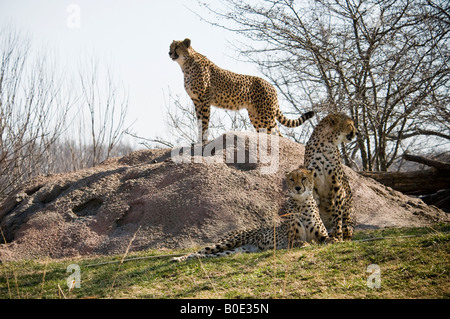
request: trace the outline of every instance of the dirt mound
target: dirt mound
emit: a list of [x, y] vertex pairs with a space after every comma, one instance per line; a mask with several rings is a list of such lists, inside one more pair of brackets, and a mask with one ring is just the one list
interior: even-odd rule
[[[0, 207], [0, 226], [9, 245], [0, 245], [0, 260], [7, 260], [48, 256], [54, 258], [107, 254], [123, 253], [135, 233], [131, 250], [175, 248], [187, 247], [212, 242], [228, 231], [271, 222], [280, 213], [287, 196], [286, 187], [283, 182], [284, 173], [297, 167], [303, 162], [304, 146], [283, 138], [266, 142], [254, 133], [232, 133], [218, 139], [201, 148], [179, 150], [161, 149], [138, 151], [124, 157], [109, 160], [97, 167], [71, 173], [39, 177], [24, 185], [5, 200]], [[372, 180], [361, 176], [346, 168], [354, 194], [357, 214], [357, 228], [371, 228], [427, 225], [440, 221], [448, 221], [448, 216], [442, 211], [432, 206], [425, 205], [421, 200], [403, 195]], [[246, 136], [251, 139], [242, 144]]]

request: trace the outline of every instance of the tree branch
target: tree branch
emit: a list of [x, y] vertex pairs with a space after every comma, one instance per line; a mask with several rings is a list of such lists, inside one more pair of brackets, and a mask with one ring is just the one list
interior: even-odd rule
[[450, 171], [450, 163], [429, 159], [421, 156], [411, 155], [410, 155], [406, 153], [402, 155], [402, 158], [409, 161], [412, 161], [430, 166], [440, 170]]

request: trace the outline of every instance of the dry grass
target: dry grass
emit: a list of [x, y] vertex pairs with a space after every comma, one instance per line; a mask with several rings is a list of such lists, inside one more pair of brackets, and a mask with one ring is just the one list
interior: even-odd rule
[[[68, 298], [450, 298], [449, 263], [450, 243], [449, 224], [444, 224], [429, 228], [394, 229], [360, 232], [356, 234], [356, 241], [325, 246], [313, 246], [300, 249], [269, 251], [252, 254], [238, 254], [228, 257], [198, 260], [193, 259], [183, 263], [170, 263], [168, 257], [140, 259], [161, 253], [152, 251], [126, 254], [131, 258], [139, 258], [128, 262], [123, 255], [115, 257], [101, 257], [93, 259], [25, 261], [1, 264], [0, 293], [1, 298], [60, 298], [63, 294]], [[73, 262], [81, 266], [81, 289], [74, 288], [68, 294], [66, 267]], [[366, 272], [370, 264], [380, 265], [381, 288], [368, 288], [367, 281], [370, 274]], [[88, 265], [116, 261], [115, 265], [108, 263], [92, 267]], [[388, 237], [383, 240], [371, 240], [380, 237]], [[115, 289], [110, 289], [113, 282]]]

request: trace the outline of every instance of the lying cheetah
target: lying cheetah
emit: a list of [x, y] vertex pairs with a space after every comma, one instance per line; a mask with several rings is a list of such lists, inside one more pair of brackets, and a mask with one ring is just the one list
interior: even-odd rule
[[171, 59], [178, 62], [184, 74], [184, 85], [195, 106], [197, 118], [199, 125], [199, 141], [206, 141], [209, 122], [211, 105], [221, 108], [233, 110], [247, 109], [251, 123], [258, 132], [264, 128], [268, 134], [279, 130], [275, 118], [283, 125], [289, 127], [298, 127], [315, 114], [311, 111], [306, 113], [296, 120], [287, 119], [281, 112], [279, 108], [276, 90], [270, 83], [258, 77], [238, 74], [227, 70], [221, 69], [204, 56], [196, 52], [191, 46], [191, 40], [186, 39], [182, 41], [173, 41], [170, 47], [169, 55]]
[[286, 175], [286, 182], [290, 192], [290, 197], [287, 203], [287, 214], [283, 215], [280, 222], [274, 227], [269, 226], [256, 228], [248, 230], [239, 230], [230, 233], [220, 240], [216, 245], [205, 248], [195, 253], [173, 258], [172, 261], [184, 261], [190, 258], [197, 257], [215, 257], [224, 256], [239, 252], [253, 252], [274, 249], [284, 249], [294, 247], [302, 247], [314, 242], [323, 243], [334, 242], [328, 236], [327, 231], [320, 218], [318, 208], [313, 196], [313, 177], [314, 171], [306, 169], [301, 167]]
[[329, 236], [341, 240], [351, 240], [356, 222], [352, 194], [347, 176], [344, 172], [339, 149], [339, 144], [350, 142], [357, 134], [353, 120], [342, 114], [330, 114], [320, 121], [314, 130], [305, 148], [305, 167], [315, 170], [314, 176], [315, 192], [319, 207], [320, 215], [325, 225], [329, 231]]

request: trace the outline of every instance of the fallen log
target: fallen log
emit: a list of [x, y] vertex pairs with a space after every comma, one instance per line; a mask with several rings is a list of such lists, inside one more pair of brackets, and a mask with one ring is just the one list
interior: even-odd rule
[[425, 169], [427, 170], [404, 172], [359, 172], [360, 175], [371, 178], [386, 186], [390, 187], [407, 195], [422, 195], [435, 193], [440, 190], [450, 188], [450, 171], [442, 171], [434, 169]]
[[426, 204], [430, 205], [434, 205], [442, 209], [446, 210], [450, 210], [450, 188], [448, 189], [441, 190], [435, 193], [421, 196], [420, 197]]
[[402, 155], [402, 158], [409, 161], [412, 161], [436, 168], [437, 170], [441, 170], [450, 171], [450, 163], [429, 159], [421, 156], [411, 155], [406, 153]]
[[404, 154], [402, 157], [406, 160], [424, 164], [432, 168], [422, 170], [403, 172], [359, 172], [360, 175], [371, 178], [386, 186], [390, 187], [407, 195], [412, 195], [419, 196], [426, 204], [433, 205], [445, 210], [450, 210], [450, 163], [434, 160], [419, 156]]

